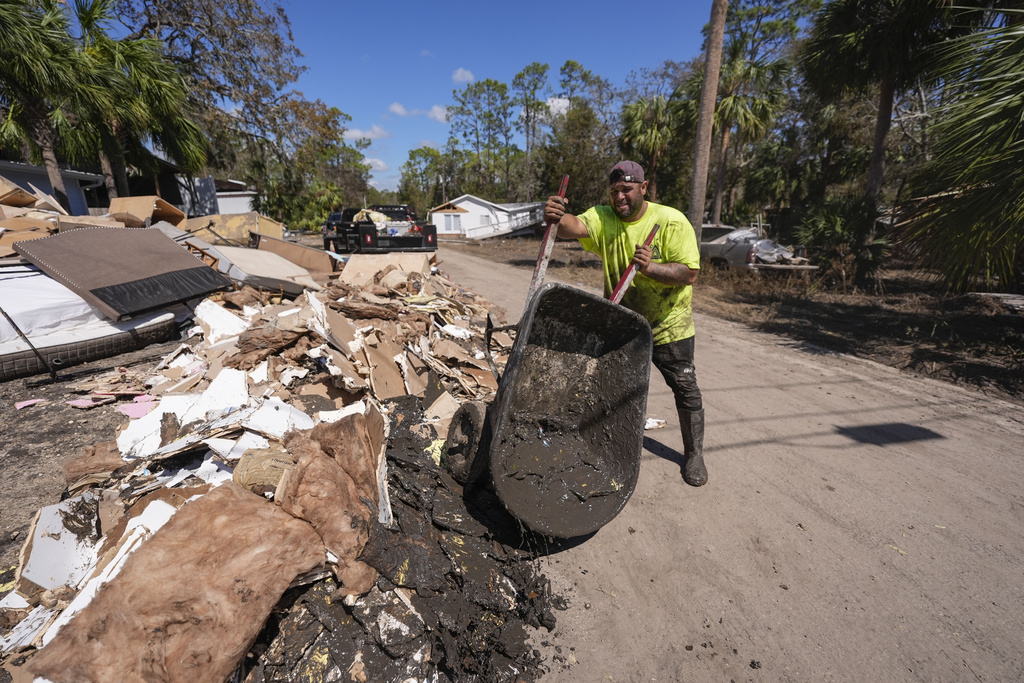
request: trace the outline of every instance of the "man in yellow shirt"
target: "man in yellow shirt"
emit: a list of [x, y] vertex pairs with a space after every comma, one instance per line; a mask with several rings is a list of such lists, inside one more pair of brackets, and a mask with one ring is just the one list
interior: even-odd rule
[[[694, 329], [691, 304], [692, 288], [699, 270], [700, 258], [694, 230], [684, 215], [675, 209], [645, 200], [647, 188], [643, 167], [632, 161], [621, 161], [612, 168], [609, 177], [610, 204], [593, 207], [577, 217], [565, 212], [566, 201], [558, 196], [549, 197], [545, 207], [545, 219], [557, 223], [559, 237], [578, 239], [583, 248], [601, 257], [604, 271], [604, 293], [608, 298], [630, 264], [637, 264], [637, 274], [622, 300], [623, 305], [645, 317], [651, 325], [654, 340], [653, 361], [674, 393], [684, 445], [683, 479], [692, 486], [703, 486], [708, 478], [703, 456], [704, 410], [694, 368]], [[642, 246], [655, 223], [661, 226], [652, 244], [648, 247]]]

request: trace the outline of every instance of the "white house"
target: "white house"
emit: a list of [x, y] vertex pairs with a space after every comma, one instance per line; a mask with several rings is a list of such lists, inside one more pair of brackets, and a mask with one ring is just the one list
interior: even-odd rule
[[429, 210], [427, 219], [436, 226], [438, 235], [457, 235], [472, 239], [480, 239], [506, 234], [541, 224], [543, 217], [543, 202], [498, 204], [467, 194], [454, 199], [447, 203]]

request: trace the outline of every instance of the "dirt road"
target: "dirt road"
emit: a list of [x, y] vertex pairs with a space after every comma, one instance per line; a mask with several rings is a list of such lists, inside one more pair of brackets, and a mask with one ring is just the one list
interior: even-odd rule
[[[1003, 681], [1024, 679], [1024, 408], [938, 382], [916, 378], [884, 366], [831, 353], [706, 316], [697, 317], [697, 368], [707, 414], [706, 456], [711, 482], [699, 490], [683, 484], [680, 473], [681, 440], [669, 390], [654, 371], [647, 415], [668, 421], [666, 429], [648, 431], [639, 483], [623, 513], [593, 536], [542, 560], [542, 568], [572, 603], [559, 617], [554, 637], [541, 633], [537, 642], [557, 641], [560, 650], [542, 646], [553, 667], [545, 681]], [[510, 322], [519, 319], [531, 273], [441, 248], [439, 258], [452, 278], [506, 308]]]

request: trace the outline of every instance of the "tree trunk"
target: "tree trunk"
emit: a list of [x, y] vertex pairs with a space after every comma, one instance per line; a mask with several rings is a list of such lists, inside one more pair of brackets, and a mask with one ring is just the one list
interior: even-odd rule
[[71, 208], [56, 156], [56, 134], [47, 118], [45, 105], [37, 101], [32, 101], [25, 105], [26, 114], [28, 114], [30, 129], [33, 141], [40, 149], [44, 164], [54, 197], [67, 212], [71, 214]]
[[721, 216], [722, 202], [724, 191], [726, 168], [727, 154], [730, 136], [730, 128], [723, 123], [723, 128], [721, 140], [721, 146], [718, 159], [713, 205], [713, 214], [712, 223], [717, 224], [721, 224]]
[[650, 192], [649, 199], [653, 202], [657, 202], [657, 170], [659, 162], [659, 155], [656, 153], [652, 158], [650, 165], [649, 172], [650, 177], [649, 182], [649, 188]]
[[124, 147], [122, 139], [124, 135], [123, 129], [119, 126], [117, 121], [115, 120], [110, 122], [110, 127], [113, 134], [113, 152], [111, 160], [114, 178], [117, 185], [118, 196], [125, 197], [130, 196], [130, 192], [127, 174], [127, 166], [124, 154]]
[[866, 290], [876, 290], [879, 284], [876, 277], [879, 266], [871, 250], [871, 246], [875, 240], [875, 221], [879, 199], [883, 182], [887, 135], [891, 125], [892, 108], [894, 96], [894, 80], [887, 75], [881, 82], [872, 154], [869, 166], [865, 192], [863, 227], [856, 262], [855, 285]]
[[877, 202], [883, 182], [884, 164], [886, 149], [886, 140], [891, 124], [892, 109], [895, 89], [893, 79], [888, 76], [881, 82], [878, 105], [878, 112], [874, 135], [873, 148], [868, 172], [865, 195], [870, 202]]
[[108, 195], [110, 199], [116, 198], [120, 196], [117, 190], [110, 159], [102, 149], [99, 149], [99, 156], [101, 168], [104, 178], [104, 182]]
[[708, 169], [712, 139], [713, 117], [717, 98], [718, 84], [721, 66], [721, 55], [728, 0], [713, 0], [707, 40], [706, 44], [704, 78], [702, 83], [695, 146], [695, 158], [688, 212], [688, 217], [696, 233], [698, 244], [700, 242], [706, 196]]

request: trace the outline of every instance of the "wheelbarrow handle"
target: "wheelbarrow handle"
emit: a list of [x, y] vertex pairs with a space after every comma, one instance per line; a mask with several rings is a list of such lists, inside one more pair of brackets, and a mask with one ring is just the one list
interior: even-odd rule
[[[533, 296], [543, 283], [551, 253], [555, 242], [554, 226], [556, 222], [549, 221], [546, 226], [545, 232], [528, 293], [527, 302], [531, 300]], [[559, 197], [564, 199], [567, 187], [569, 176], [565, 174], [562, 179], [558, 193]]]
[[[625, 293], [635, 276], [637, 271], [636, 265], [631, 263], [624, 273], [609, 299], [616, 304], [620, 303]], [[645, 247], [650, 246], [654, 238], [660, 227], [660, 224], [655, 224], [643, 245]]]

